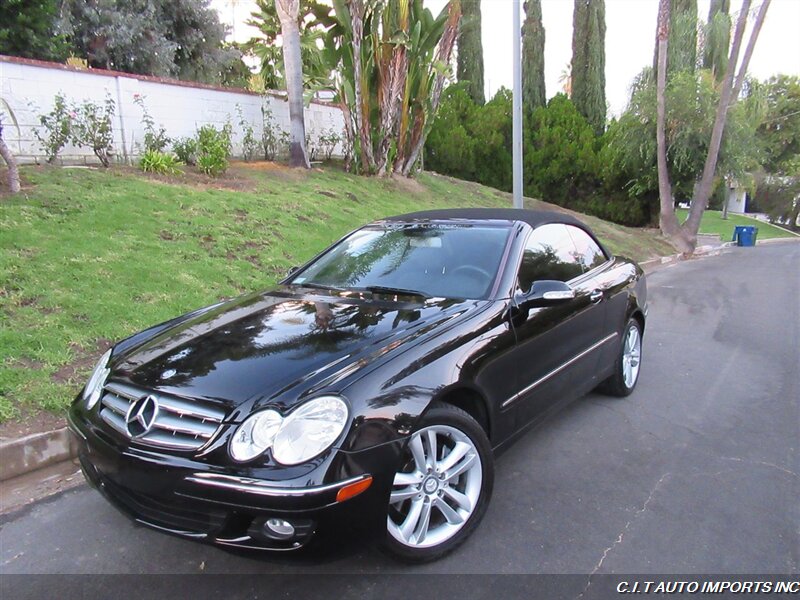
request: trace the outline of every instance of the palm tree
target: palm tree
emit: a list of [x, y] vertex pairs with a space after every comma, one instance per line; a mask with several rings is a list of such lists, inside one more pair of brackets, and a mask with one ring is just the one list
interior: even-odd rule
[[7, 164], [8, 170], [8, 185], [12, 194], [20, 192], [20, 179], [18, 167], [16, 159], [3, 138], [3, 115], [7, 114], [13, 123], [19, 135], [19, 126], [15, 116], [8, 102], [4, 99], [0, 97], [0, 154]]
[[300, 0], [275, 0], [276, 9], [281, 23], [286, 86], [289, 105], [290, 125], [290, 165], [297, 167], [310, 168], [305, 141], [305, 132], [303, 102], [303, 76], [299, 26], [298, 22]]

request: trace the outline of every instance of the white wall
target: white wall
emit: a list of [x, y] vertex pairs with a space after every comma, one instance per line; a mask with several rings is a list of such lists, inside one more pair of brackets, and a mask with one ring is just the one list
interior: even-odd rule
[[746, 202], [747, 196], [745, 188], [741, 187], [728, 187], [727, 208], [728, 212], [738, 214], [745, 214], [746, 210]]
[[[242, 133], [236, 109], [238, 103], [246, 120], [254, 126], [257, 139], [261, 134], [261, 107], [264, 102], [271, 108], [276, 126], [288, 132], [288, 103], [276, 93], [265, 97], [248, 92], [99, 70], [76, 69], [56, 64], [0, 56], [0, 95], [9, 103], [20, 125], [20, 133], [12, 126], [4, 128], [3, 135], [9, 145], [22, 162], [43, 162], [45, 156], [33, 131], [39, 124], [39, 115], [51, 111], [55, 94], [63, 93], [69, 102], [87, 99], [101, 105], [108, 93], [117, 105], [113, 124], [115, 137], [114, 146], [117, 159], [122, 160], [124, 150], [131, 158], [139, 154], [144, 132], [141, 109], [133, 102], [135, 93], [144, 96], [145, 106], [157, 125], [163, 126], [171, 138], [194, 136], [198, 127], [207, 123], [221, 128], [229, 118], [233, 126], [233, 153], [240, 156]], [[333, 128], [342, 136], [343, 120], [341, 110], [334, 105], [313, 101], [306, 109], [306, 131], [315, 139], [323, 129]], [[67, 145], [59, 154], [61, 162], [97, 162], [91, 150]], [[340, 146], [334, 154], [342, 154]]]

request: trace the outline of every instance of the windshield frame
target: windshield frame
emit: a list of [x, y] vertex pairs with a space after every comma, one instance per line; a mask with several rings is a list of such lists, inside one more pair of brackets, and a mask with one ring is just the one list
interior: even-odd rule
[[[297, 283], [293, 281], [318, 261], [355, 235], [367, 229], [379, 229], [390, 230], [401, 229], [411, 226], [425, 226], [444, 225], [495, 228], [507, 230], [507, 235], [496, 274], [491, 284], [489, 293], [483, 298], [472, 298], [433, 296], [426, 298], [420, 297], [421, 302], [440, 299], [483, 301], [491, 301], [496, 300], [508, 263], [511, 250], [517, 236], [511, 234], [515, 228], [515, 222], [502, 220], [487, 220], [483, 221], [437, 219], [421, 221], [382, 221], [370, 223], [351, 231], [319, 253], [277, 283], [283, 286], [303, 287], [305, 283]], [[345, 293], [376, 294], [363, 288], [332, 288], [328, 290], [319, 288], [319, 292], [328, 292], [334, 295]]]

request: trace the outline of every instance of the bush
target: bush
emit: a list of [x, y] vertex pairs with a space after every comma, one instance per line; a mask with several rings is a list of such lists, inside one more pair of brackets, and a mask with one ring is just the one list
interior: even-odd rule
[[325, 161], [331, 160], [333, 154], [338, 144], [342, 142], [342, 138], [333, 127], [326, 129], [322, 129], [319, 139], [320, 150]]
[[220, 131], [213, 126], [207, 124], [198, 130], [197, 147], [198, 154], [197, 165], [205, 174], [215, 177], [222, 175], [226, 172], [229, 164], [228, 160], [231, 150], [231, 129], [230, 124], [226, 124]]
[[71, 128], [71, 140], [75, 145], [90, 147], [101, 162], [104, 167], [109, 167], [113, 154], [113, 136], [112, 119], [115, 113], [115, 103], [108, 93], [102, 106], [87, 100], [75, 107], [76, 117]]
[[236, 109], [239, 119], [239, 125], [241, 128], [243, 136], [242, 139], [242, 155], [245, 161], [250, 161], [254, 159], [259, 149], [259, 144], [255, 136], [255, 132], [253, 127], [244, 117], [241, 107], [237, 103]]
[[276, 156], [278, 148], [278, 136], [275, 121], [271, 109], [266, 105], [262, 105], [261, 111], [262, 113], [262, 128], [261, 147], [263, 151], [264, 160], [273, 161]]
[[197, 150], [197, 140], [194, 138], [185, 137], [175, 140], [173, 147], [173, 151], [181, 163], [194, 166], [196, 164]]
[[134, 94], [134, 102], [141, 108], [143, 115], [142, 120], [145, 126], [144, 145], [145, 152], [153, 152], [162, 153], [171, 141], [163, 127], [156, 127], [155, 122], [147, 110], [144, 101], [145, 97], [139, 94]]
[[48, 114], [38, 116], [40, 127], [33, 131], [47, 157], [48, 164], [54, 162], [61, 149], [66, 145], [70, 138], [71, 128], [71, 119], [77, 116], [70, 109], [63, 94], [59, 93], [54, 97], [54, 107]]
[[180, 163], [176, 156], [172, 154], [168, 154], [153, 150], [147, 150], [142, 156], [140, 160], [140, 167], [142, 171], [166, 175], [179, 174], [183, 172], [177, 167]]

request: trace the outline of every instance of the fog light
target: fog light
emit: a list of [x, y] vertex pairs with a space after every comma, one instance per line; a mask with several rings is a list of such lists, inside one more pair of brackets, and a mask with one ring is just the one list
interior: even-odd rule
[[286, 520], [275, 518], [270, 518], [264, 523], [265, 534], [272, 538], [281, 539], [289, 539], [295, 536], [295, 529], [293, 525]]

